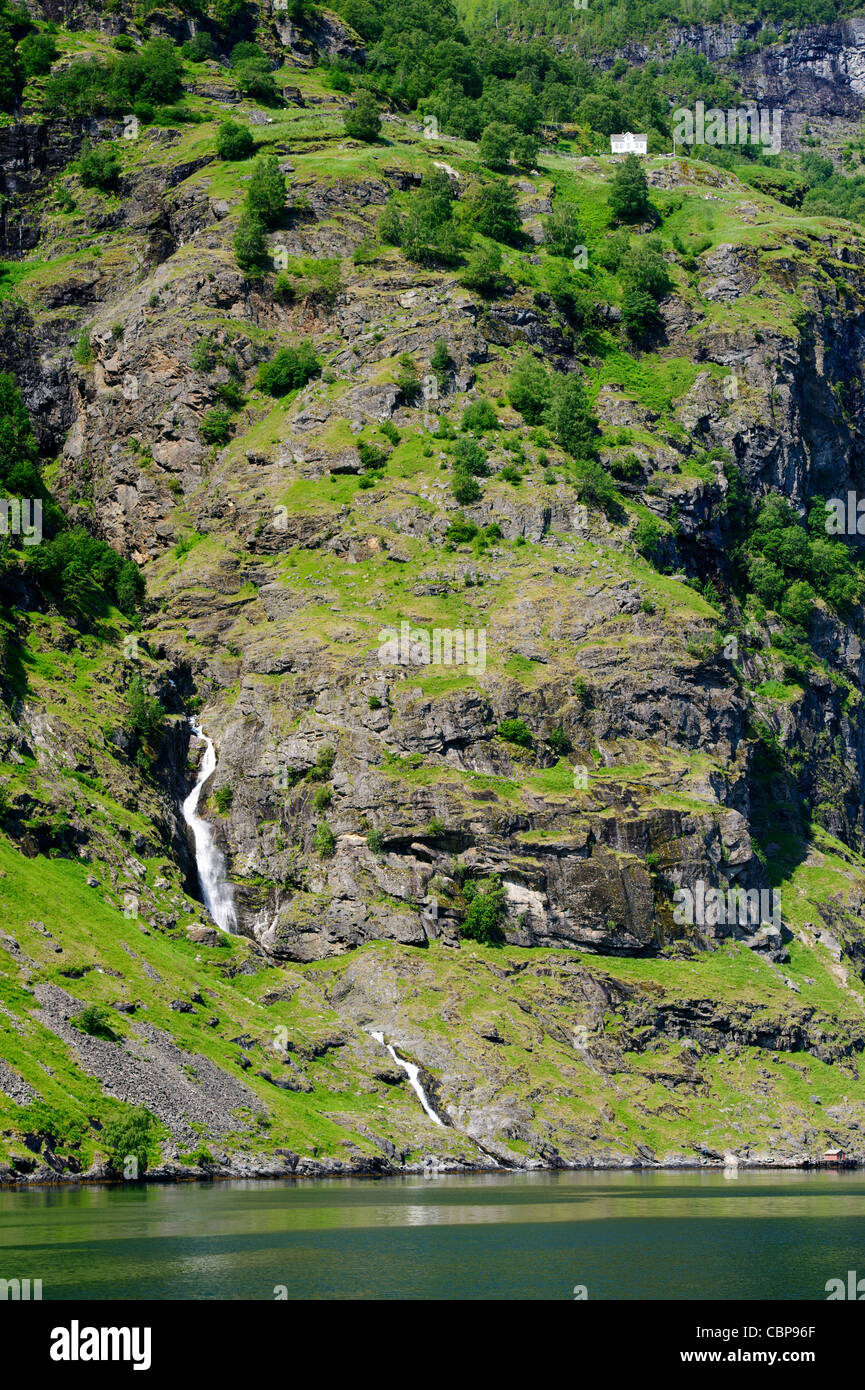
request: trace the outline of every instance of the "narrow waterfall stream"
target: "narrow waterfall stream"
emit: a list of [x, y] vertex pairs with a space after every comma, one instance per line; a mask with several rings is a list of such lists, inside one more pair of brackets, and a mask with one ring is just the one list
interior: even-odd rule
[[419, 1070], [418, 1066], [401, 1058], [390, 1044], [386, 1043], [383, 1033], [379, 1031], [370, 1030], [371, 1036], [385, 1048], [399, 1067], [406, 1072], [410, 1084], [418, 1096], [424, 1110], [428, 1117], [438, 1124], [443, 1126], [443, 1121], [435, 1112], [428, 1100], [419, 1080]]
[[232, 887], [227, 878], [224, 857], [215, 842], [212, 826], [197, 814], [197, 809], [204, 785], [214, 772], [217, 760], [213, 743], [194, 721], [190, 720], [193, 734], [204, 741], [205, 749], [195, 786], [182, 805], [183, 817], [193, 833], [196, 865], [205, 905], [215, 924], [225, 932], [232, 932], [238, 926]]

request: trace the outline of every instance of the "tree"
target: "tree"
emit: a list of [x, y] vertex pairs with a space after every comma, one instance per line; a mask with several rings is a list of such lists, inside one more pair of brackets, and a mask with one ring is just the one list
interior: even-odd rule
[[652, 209], [648, 194], [648, 186], [645, 174], [639, 159], [630, 153], [617, 168], [612, 179], [609, 196], [610, 220], [631, 223], [644, 221], [651, 215]]
[[534, 134], [518, 134], [514, 138], [512, 149], [512, 160], [522, 169], [531, 170], [537, 162], [540, 147], [538, 139]]
[[476, 192], [470, 203], [473, 224], [479, 233], [496, 241], [512, 245], [520, 245], [523, 239], [519, 209], [515, 192], [503, 179], [484, 185]]
[[304, 386], [311, 379], [319, 375], [321, 370], [321, 363], [315, 353], [312, 343], [304, 339], [297, 348], [288, 347], [279, 349], [269, 363], [260, 364], [256, 384], [259, 389], [277, 397]]
[[18, 54], [26, 77], [44, 75], [50, 72], [52, 64], [58, 55], [58, 49], [54, 37], [47, 33], [26, 34], [18, 46]]
[[498, 172], [503, 171], [508, 167], [512, 146], [517, 133], [514, 127], [501, 122], [493, 122], [484, 128], [479, 147], [479, 154], [481, 162], [491, 169]]
[[106, 1124], [102, 1136], [102, 1142], [111, 1167], [116, 1171], [126, 1172], [128, 1161], [134, 1159], [135, 1169], [131, 1176], [140, 1177], [146, 1172], [156, 1138], [157, 1120], [145, 1107], [126, 1108], [124, 1113]]
[[577, 459], [591, 459], [596, 453], [596, 441], [599, 431], [598, 422], [590, 410], [581, 376], [573, 372], [566, 376], [554, 376], [551, 383], [551, 397], [545, 420], [559, 445]]
[[256, 158], [246, 197], [246, 204], [248, 211], [257, 217], [267, 227], [275, 227], [283, 216], [286, 198], [285, 176], [280, 171], [278, 157], [274, 154], [261, 154]]
[[537, 425], [541, 423], [550, 402], [551, 388], [549, 376], [543, 364], [530, 354], [526, 352], [518, 361], [510, 375], [507, 387], [507, 397], [509, 402], [524, 418], [529, 425]]
[[561, 202], [555, 205], [544, 226], [544, 245], [553, 255], [572, 257], [580, 237], [580, 231], [577, 208], [571, 203]]
[[364, 90], [360, 94], [354, 107], [347, 112], [344, 119], [345, 133], [351, 138], [370, 143], [378, 138], [381, 128], [381, 119], [376, 101], [369, 91]]
[[469, 254], [465, 268], [459, 277], [461, 285], [486, 297], [492, 297], [502, 292], [507, 282], [501, 270], [502, 264], [502, 253], [497, 246], [477, 248]]
[[259, 217], [247, 210], [243, 212], [233, 239], [233, 243], [236, 259], [241, 269], [248, 273], [263, 269], [267, 259], [267, 247], [264, 227]]
[[660, 326], [661, 318], [656, 301], [652, 295], [630, 284], [624, 291], [621, 308], [623, 325], [630, 336], [636, 340], [646, 336]]
[[217, 135], [217, 154], [222, 160], [233, 161], [245, 160], [251, 156], [255, 147], [254, 137], [248, 127], [235, 121], [227, 120], [220, 124]]
[[101, 191], [107, 192], [116, 187], [121, 168], [120, 158], [117, 148], [109, 142], [92, 147], [85, 141], [78, 164], [78, 173], [80, 181], [85, 188], [97, 188]]

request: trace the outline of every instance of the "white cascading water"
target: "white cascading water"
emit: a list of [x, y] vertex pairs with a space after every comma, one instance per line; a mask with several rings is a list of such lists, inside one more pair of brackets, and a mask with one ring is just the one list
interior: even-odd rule
[[224, 931], [230, 933], [236, 929], [237, 921], [232, 888], [226, 874], [224, 857], [215, 842], [212, 826], [197, 814], [197, 809], [204, 785], [215, 770], [217, 760], [213, 743], [196, 723], [191, 720], [192, 733], [206, 744], [195, 786], [182, 805], [183, 817], [193, 833], [196, 865], [205, 905], [215, 924]]
[[419, 1080], [419, 1070], [418, 1066], [401, 1058], [390, 1044], [386, 1043], [383, 1033], [379, 1031], [370, 1030], [371, 1036], [385, 1048], [399, 1067], [406, 1072], [410, 1084], [418, 1096], [425, 1112], [435, 1123], [442, 1125], [443, 1121], [435, 1112], [428, 1100]]

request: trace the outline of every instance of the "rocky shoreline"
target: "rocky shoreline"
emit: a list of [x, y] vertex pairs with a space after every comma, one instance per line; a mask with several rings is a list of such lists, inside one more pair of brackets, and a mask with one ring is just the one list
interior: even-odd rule
[[[281, 1166], [261, 1160], [245, 1164], [202, 1166], [167, 1163], [151, 1169], [135, 1184], [259, 1180], [295, 1180], [331, 1178], [365, 1178], [377, 1180], [410, 1176], [449, 1176], [479, 1174], [516, 1175], [537, 1172], [572, 1171], [715, 1171], [728, 1172], [770, 1170], [782, 1172], [851, 1170], [865, 1167], [865, 1158], [851, 1158], [838, 1165], [816, 1163], [809, 1160], [773, 1162], [765, 1157], [730, 1165], [718, 1160], [703, 1162], [675, 1158], [656, 1161], [638, 1159], [569, 1161], [558, 1159], [550, 1161], [532, 1160], [523, 1164], [430, 1158], [420, 1163], [395, 1165], [384, 1158], [359, 1158], [353, 1161], [304, 1159], [293, 1156], [294, 1164], [287, 1158]], [[46, 1164], [29, 1173], [0, 1172], [0, 1191], [44, 1186], [121, 1185], [129, 1181], [99, 1164], [81, 1174], [58, 1173]]]

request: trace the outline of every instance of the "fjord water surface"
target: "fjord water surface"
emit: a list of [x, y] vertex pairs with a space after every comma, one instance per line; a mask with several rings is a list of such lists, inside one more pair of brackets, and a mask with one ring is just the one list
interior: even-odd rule
[[824, 1173], [744, 1172], [734, 1179], [706, 1170], [695, 1172], [607, 1172], [286, 1182], [249, 1181], [0, 1191], [0, 1278], [42, 1279], [44, 1299], [419, 1299], [573, 1299], [575, 1287], [584, 1285], [589, 1299], [826, 1299], [826, 1281], [865, 1269], [865, 1175], [855, 1172]]

